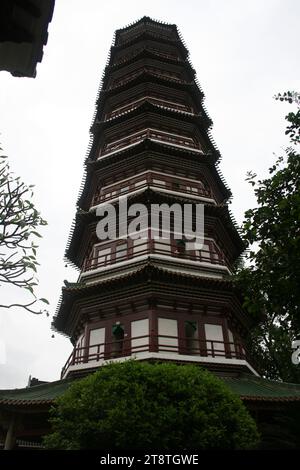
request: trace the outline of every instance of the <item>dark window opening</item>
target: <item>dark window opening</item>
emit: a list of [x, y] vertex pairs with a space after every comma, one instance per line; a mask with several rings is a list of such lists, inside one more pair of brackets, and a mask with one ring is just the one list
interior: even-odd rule
[[189, 354], [195, 354], [193, 355], [199, 354], [198, 330], [197, 323], [196, 321], [185, 321], [185, 331], [186, 349], [186, 353]]
[[121, 355], [122, 355], [123, 350], [124, 336], [124, 328], [122, 324], [117, 323], [112, 326], [112, 335], [111, 356], [113, 357], [117, 357]]

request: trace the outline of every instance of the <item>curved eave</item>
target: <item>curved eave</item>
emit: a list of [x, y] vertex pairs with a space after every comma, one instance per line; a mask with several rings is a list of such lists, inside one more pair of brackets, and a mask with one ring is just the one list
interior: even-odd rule
[[0, 390], [0, 407], [3, 408], [21, 408], [26, 407], [35, 408], [48, 407], [59, 396], [66, 391], [72, 380], [67, 379], [65, 380], [59, 380], [54, 382], [50, 382], [21, 389]]
[[[86, 198], [88, 194], [89, 186], [94, 172], [99, 169], [103, 168], [112, 163], [120, 161], [120, 157], [124, 158], [138, 154], [144, 151], [151, 150], [157, 153], [166, 151], [170, 152], [170, 147], [158, 142], [156, 142], [146, 139], [136, 145], [136, 146], [121, 150], [110, 156], [104, 159], [94, 160], [95, 161], [89, 160], [86, 163], [88, 170], [80, 191], [77, 203], [79, 207], [83, 207]], [[215, 167], [215, 163], [218, 158], [212, 154], [205, 154], [200, 156], [203, 163], [208, 165], [210, 170], [215, 177], [225, 200], [231, 197], [232, 194], [219, 170]], [[171, 148], [172, 154], [181, 157], [183, 156], [191, 161], [199, 162], [199, 155], [188, 150], [173, 148]]]
[[275, 402], [300, 402], [300, 396], [282, 396], [284, 397], [277, 396], [273, 397], [267, 396], [257, 395], [259, 396], [251, 395], [240, 395], [242, 400], [244, 401], [257, 402], [270, 402], [268, 403]]
[[[120, 160], [120, 156], [125, 158], [131, 155], [138, 154], [149, 149], [158, 153], [167, 150], [170, 152], [170, 146], [165, 146], [164, 144], [147, 139], [142, 141], [135, 146], [124, 150], [121, 150], [115, 154], [110, 156], [105, 159], [93, 160], [88, 160], [86, 163], [88, 169], [85, 181], [81, 188], [81, 191], [77, 203], [80, 207], [84, 206], [84, 201], [87, 196], [93, 174], [97, 170]], [[218, 168], [216, 168], [215, 163], [219, 157], [218, 153], [215, 157], [211, 154], [201, 155], [204, 163], [208, 165], [210, 170], [217, 181], [221, 192], [226, 200], [231, 197], [232, 194]], [[199, 155], [195, 155], [195, 152], [191, 152], [183, 149], [172, 148], [172, 155], [188, 158], [192, 161], [199, 162]]]
[[115, 38], [115, 44], [111, 48], [110, 63], [114, 62], [113, 61], [114, 53], [121, 50], [131, 46], [138, 42], [142, 40], [151, 40], [178, 48], [181, 52], [184, 58], [188, 57], [189, 53], [188, 49], [187, 49], [180, 38], [176, 39], [169, 39], [153, 33], [148, 31], [142, 31], [132, 38], [130, 38], [126, 41], [125, 41], [120, 44], [116, 43], [118, 42], [117, 35], [117, 31]]
[[104, 76], [109, 73], [124, 68], [129, 65], [133, 63], [138, 59], [146, 57], [147, 58], [151, 58], [155, 60], [162, 61], [162, 62], [177, 66], [182, 66], [188, 69], [191, 75], [195, 76], [196, 72], [195, 70], [187, 59], [183, 60], [179, 59], [178, 60], [160, 56], [160, 55], [150, 50], [146, 46], [136, 54], [128, 59], [121, 62], [110, 64], [105, 67]]
[[[144, 73], [132, 79], [132, 81], [128, 82], [120, 87], [119, 89], [101, 89], [99, 93], [99, 97], [96, 101], [96, 109], [95, 114], [98, 118], [102, 116], [107, 98], [114, 96], [117, 91], [117, 94], [126, 92], [126, 91], [130, 90], [136, 86], [144, 84], [145, 85], [158, 85], [166, 87], [170, 87], [172, 91], [176, 90], [183, 91], [190, 94], [193, 99], [195, 103], [200, 102], [200, 108], [202, 113], [211, 121], [202, 101], [204, 97], [204, 93], [200, 90], [199, 86], [194, 81], [187, 83], [171, 82], [166, 78], [161, 78], [148, 72], [144, 72]], [[149, 78], [146, 81], [144, 80], [145, 76]]]
[[199, 88], [195, 81], [187, 82], [175, 80], [168, 78], [156, 75], [148, 71], [144, 71], [144, 72], [135, 77], [131, 80], [129, 80], [124, 84], [111, 88], [102, 89], [100, 93], [101, 97], [104, 95], [108, 96], [113, 95], [122, 91], [125, 91], [135, 85], [140, 83], [144, 83], [146, 78], [151, 77], [151, 83], [157, 83], [166, 86], [170, 85], [173, 89], [177, 89], [187, 91], [193, 94], [194, 99], [199, 99], [201, 102], [204, 97], [204, 94]]
[[171, 271], [166, 269], [151, 265], [151, 262], [147, 262], [138, 269], [124, 274], [100, 281], [91, 285], [81, 284], [73, 285], [69, 287], [63, 287], [61, 299], [56, 311], [52, 324], [53, 329], [67, 335], [71, 335], [71, 331], [67, 324], [70, 319], [72, 307], [76, 301], [88, 296], [107, 294], [111, 291], [118, 289], [118, 292], [121, 292], [121, 288], [131, 285], [137, 286], [139, 280], [142, 284], [146, 278], [148, 284], [152, 282], [155, 283], [159, 278], [159, 283], [168, 282], [172, 285], [176, 282], [189, 286], [193, 285], [193, 287], [200, 286], [205, 289], [207, 288], [233, 292], [237, 292], [232, 281], [228, 279], [215, 279], [208, 277], [197, 277], [184, 273]]
[[275, 381], [247, 374], [242, 374], [237, 377], [222, 377], [222, 380], [237, 394], [245, 401], [256, 402], [300, 402], [300, 384], [295, 384]]
[[67, 242], [67, 246], [65, 252], [65, 259], [72, 264], [75, 268], [80, 268], [80, 264], [77, 259], [76, 254], [77, 253], [78, 241], [80, 240], [87, 225], [92, 222], [96, 222], [96, 216], [95, 212], [85, 212], [80, 210], [76, 213], [75, 218], [73, 222], [70, 234]]
[[137, 154], [141, 150], [156, 150], [164, 153], [165, 149], [169, 153], [182, 157], [187, 156], [192, 158], [196, 161], [199, 161], [199, 158], [203, 162], [214, 165], [220, 158], [219, 152], [200, 153], [189, 148], [188, 147], [182, 148], [166, 144], [160, 141], [155, 141], [147, 138], [133, 146], [125, 149], [121, 149], [113, 154], [101, 159], [93, 160], [88, 160], [87, 163], [93, 165], [96, 167], [100, 167], [107, 162], [117, 161], [121, 155], [125, 155], [124, 156]]
[[[248, 374], [242, 373], [235, 377], [219, 377], [229, 388], [245, 402], [267, 404], [271, 406], [281, 404], [290, 404], [295, 403], [299, 404], [300, 400], [300, 385], [296, 384], [274, 381]], [[62, 395], [76, 379], [72, 378], [53, 382], [49, 382], [43, 386], [39, 385], [28, 388], [9, 390], [0, 390], [0, 410], [12, 409], [23, 410], [34, 410], [41, 407], [46, 410], [53, 404], [55, 399]], [[33, 399], [29, 397], [41, 393], [48, 398], [37, 399]], [[39, 387], [45, 387], [42, 392]]]
[[203, 116], [199, 114], [193, 114], [183, 111], [181, 111], [157, 105], [147, 100], [140, 104], [132, 110], [125, 112], [114, 118], [109, 119], [104, 121], [96, 121], [91, 128], [90, 132], [95, 134], [100, 131], [110, 127], [112, 125], [126, 123], [126, 119], [137, 116], [142, 112], [152, 111], [154, 114], [161, 115], [172, 118], [178, 120], [182, 119], [186, 122], [192, 123], [198, 126], [200, 130], [206, 132], [212, 124], [211, 120], [207, 118], [205, 114]]
[[[204, 97], [204, 93], [200, 90], [199, 86], [194, 81], [186, 83], [175, 81], [165, 78], [159, 77], [148, 72], [144, 72], [139, 75], [126, 83], [117, 87], [110, 89], [105, 89], [101, 88], [99, 92], [99, 96], [96, 102], [96, 106], [95, 117], [100, 116], [103, 112], [104, 107], [106, 100], [106, 98], [114, 95], [117, 93], [121, 93], [135, 86], [148, 83], [161, 85], [167, 87], [171, 87], [173, 91], [175, 89], [189, 93], [196, 103], [199, 101], [201, 104]], [[202, 104], [203, 111], [206, 115], [208, 119], [210, 119], [206, 110]], [[93, 119], [93, 124], [95, 121]]]
[[177, 26], [174, 24], [169, 23], [158, 20], [155, 20], [150, 17], [146, 15], [144, 15], [144, 16], [137, 20], [121, 28], [117, 29], [115, 33], [116, 37], [116, 42], [120, 33], [125, 33], [123, 32], [129, 31], [134, 27], [138, 26], [139, 24], [146, 23], [146, 22], [151, 23], [155, 25], [159, 25], [163, 27], [168, 27], [174, 31], [178, 34]]
[[160, 141], [154, 140], [150, 138], [147, 138], [142, 141], [136, 143], [136, 144], [131, 146], [124, 149], [117, 150], [113, 153], [106, 156], [104, 155], [100, 158], [95, 159], [93, 158], [87, 158], [86, 164], [94, 164], [106, 161], [112, 161], [117, 158], [121, 155], [126, 155], [135, 154], [142, 148], [148, 149], [152, 148], [156, 148], [159, 150], [165, 150], [170, 151], [174, 154], [182, 156], [193, 156], [197, 160], [205, 161], [208, 163], [216, 164], [221, 158], [220, 152], [214, 149], [206, 153], [201, 153], [198, 151], [188, 147], [182, 148], [175, 145], [170, 144], [166, 144]]
[[163, 75], [154, 74], [146, 70], [143, 71], [143, 72], [134, 77], [130, 80], [126, 81], [126, 83], [102, 89], [102, 93], [111, 94], [120, 93], [118, 92], [124, 91], [139, 83], [145, 82], [145, 77], [151, 77], [151, 81], [158, 83], [165, 86], [171, 85], [172, 89], [186, 90], [190, 91], [190, 89], [195, 88], [198, 93], [197, 97], [201, 102], [204, 96], [197, 85], [194, 80], [190, 81], [178, 80], [161, 76]]
[[[134, 79], [126, 84], [112, 90], [100, 90], [99, 98], [96, 103], [97, 107], [95, 114], [95, 119], [93, 119], [92, 128], [96, 120], [96, 116], [100, 116], [103, 111], [104, 102], [106, 96], [112, 95], [116, 92], [122, 92], [133, 86], [144, 83], [148, 82], [143, 79], [151, 77], [151, 83], [157, 83], [166, 86], [166, 84], [170, 84], [173, 89], [176, 88], [186, 91], [191, 94], [195, 101], [199, 100], [201, 102], [204, 96], [204, 95], [194, 81], [190, 83], [180, 83], [159, 77], [154, 76], [150, 73], [144, 72]], [[93, 154], [95, 153], [97, 143], [96, 139], [92, 136], [88, 151], [88, 158], [93, 158]], [[214, 142], [208, 134], [209, 137], [212, 142], [212, 146], [216, 147]], [[204, 113], [206, 114], [208, 119], [210, 119], [207, 114], [206, 110], [203, 108]]]

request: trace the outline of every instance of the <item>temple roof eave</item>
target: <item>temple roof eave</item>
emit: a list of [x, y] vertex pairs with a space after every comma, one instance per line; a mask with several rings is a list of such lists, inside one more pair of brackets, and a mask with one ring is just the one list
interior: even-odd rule
[[[269, 404], [292, 403], [300, 403], [300, 385], [296, 384], [276, 381], [256, 376], [242, 372], [235, 377], [227, 376], [219, 377], [226, 385], [246, 403], [256, 403]], [[0, 410], [11, 409], [20, 410], [25, 408], [32, 409], [43, 405], [49, 408], [57, 398], [67, 391], [71, 384], [78, 380], [75, 378], [70, 378], [31, 387], [18, 389], [0, 390]]]

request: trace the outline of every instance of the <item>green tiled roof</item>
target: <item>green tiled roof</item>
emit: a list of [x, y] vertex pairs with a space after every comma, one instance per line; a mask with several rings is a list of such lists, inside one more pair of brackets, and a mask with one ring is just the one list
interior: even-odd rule
[[224, 377], [222, 378], [232, 391], [239, 395], [242, 399], [246, 400], [269, 401], [300, 401], [300, 384], [295, 384], [275, 381], [266, 379], [252, 375], [244, 374], [238, 377]]
[[72, 382], [72, 380], [61, 380], [53, 382], [45, 383], [38, 385], [21, 389], [16, 389], [0, 390], [0, 405], [39, 405], [48, 404], [52, 403], [55, 398], [63, 394]]
[[[269, 380], [247, 374], [243, 374], [238, 377], [222, 377], [222, 379], [232, 391], [241, 397], [245, 401], [251, 400], [262, 401], [300, 401], [300, 384], [292, 384]], [[44, 405], [51, 404], [55, 398], [63, 394], [74, 380], [68, 379], [43, 384], [21, 389], [0, 390], [0, 405], [15, 405], [19, 406], [26, 405]]]

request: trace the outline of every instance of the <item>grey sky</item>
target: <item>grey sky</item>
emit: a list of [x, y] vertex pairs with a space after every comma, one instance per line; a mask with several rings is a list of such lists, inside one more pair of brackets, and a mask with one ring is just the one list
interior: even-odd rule
[[[234, 196], [231, 208], [238, 222], [242, 221], [244, 211], [254, 204], [252, 191], [245, 181], [246, 170], [252, 169], [264, 176], [274, 159], [273, 152], [279, 154], [287, 142], [284, 136], [284, 116], [289, 108], [284, 104], [276, 102], [271, 98], [276, 92], [299, 88], [299, 24], [300, 2], [296, 0], [209, 0], [144, 1], [57, 0], [42, 63], [38, 65], [37, 79], [15, 78], [5, 72], [0, 72], [0, 138], [5, 154], [9, 155], [12, 168], [27, 184], [35, 184], [35, 202], [50, 225], [44, 229], [39, 251], [40, 271], [40, 295], [51, 301], [51, 314], [55, 311], [64, 279], [75, 280], [78, 273], [64, 267], [63, 256], [71, 223], [75, 213], [75, 205], [83, 172], [83, 163], [89, 139], [89, 131], [98, 87], [115, 30], [146, 15], [171, 23], [177, 23], [190, 52], [190, 58], [206, 96], [205, 105], [214, 123], [213, 134], [222, 155], [221, 169]], [[26, 386], [29, 374], [44, 380], [59, 379], [60, 370], [71, 350], [70, 342], [59, 334], [51, 339], [50, 318], [34, 316], [20, 310], [1, 310], [0, 315], [0, 337], [6, 348], [6, 362], [0, 365], [0, 388]], [[2, 299], [21, 300], [20, 293], [5, 292], [1, 289]]]

